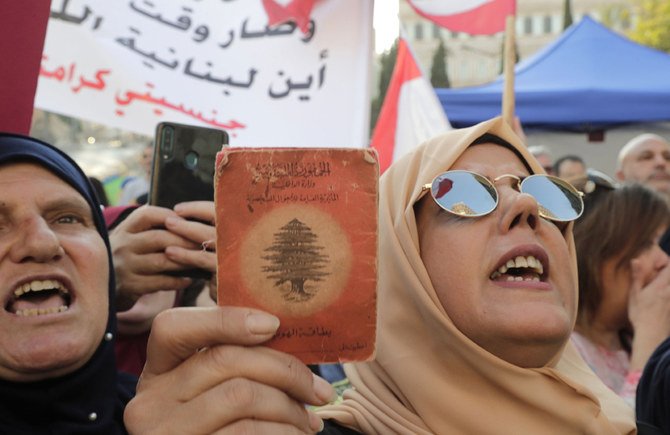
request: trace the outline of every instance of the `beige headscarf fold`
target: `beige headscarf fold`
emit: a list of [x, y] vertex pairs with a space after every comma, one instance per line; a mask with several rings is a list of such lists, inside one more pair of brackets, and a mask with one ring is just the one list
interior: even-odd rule
[[[492, 434], [507, 433], [530, 434], [604, 434], [635, 433], [633, 412], [595, 376], [569, 344], [549, 366], [537, 369], [524, 369], [500, 359], [476, 345], [456, 328], [441, 305], [420, 256], [413, 205], [422, 194], [421, 186], [432, 181], [436, 175], [448, 169], [472, 142], [484, 133], [491, 133], [511, 142], [535, 173], [541, 173], [542, 169], [511, 129], [499, 117], [470, 128], [452, 131], [428, 141], [392, 166], [382, 177], [380, 188], [380, 241], [378, 329], [376, 358], [373, 362], [345, 365], [345, 371], [355, 389], [345, 391], [343, 403], [322, 408], [318, 413], [324, 418], [331, 418], [367, 434]], [[566, 238], [573, 261], [572, 273], [577, 293], [576, 257], [570, 229]]]

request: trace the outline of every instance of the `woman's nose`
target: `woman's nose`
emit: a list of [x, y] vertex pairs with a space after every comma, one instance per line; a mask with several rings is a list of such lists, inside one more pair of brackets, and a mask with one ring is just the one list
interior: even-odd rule
[[59, 259], [63, 256], [64, 252], [59, 239], [57, 235], [45, 220], [40, 216], [28, 218], [18, 226], [15, 231], [16, 236], [10, 249], [10, 257], [15, 263], [36, 262], [46, 262]]
[[519, 192], [509, 185], [502, 187], [498, 187], [500, 198], [500, 202], [499, 206], [502, 212], [500, 221], [501, 231], [507, 232], [517, 227], [528, 226], [531, 230], [535, 230], [538, 224], [539, 218], [538, 204], [534, 197], [528, 194]]
[[656, 166], [664, 167], [668, 165], [668, 162], [663, 154], [659, 153], [654, 156], [654, 162]]
[[670, 258], [662, 248], [656, 243], [653, 248], [654, 250], [654, 264], [657, 270], [659, 270], [666, 266], [670, 262]]

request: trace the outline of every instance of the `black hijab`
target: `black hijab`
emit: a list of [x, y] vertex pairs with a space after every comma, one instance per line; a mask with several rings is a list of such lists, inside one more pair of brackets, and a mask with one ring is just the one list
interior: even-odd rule
[[0, 434], [126, 434], [123, 423], [123, 409], [134, 393], [136, 379], [124, 374], [117, 373], [114, 354], [114, 337], [116, 333], [115, 287], [110, 246], [104, 220], [93, 189], [84, 173], [72, 159], [58, 149], [38, 140], [19, 135], [0, 133], [0, 166], [12, 162], [29, 162], [41, 165], [72, 186], [90, 205], [97, 230], [105, 242], [109, 261], [109, 310], [105, 336], [101, 337], [99, 346], [89, 361], [79, 369], [65, 376], [36, 382], [23, 383], [0, 380]]

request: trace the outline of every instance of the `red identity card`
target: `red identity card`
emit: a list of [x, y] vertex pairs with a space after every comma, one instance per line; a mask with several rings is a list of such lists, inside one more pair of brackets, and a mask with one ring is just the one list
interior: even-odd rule
[[307, 364], [370, 360], [375, 354], [378, 229], [378, 186], [379, 170], [376, 152], [372, 149], [300, 148], [226, 148], [217, 155], [215, 189], [218, 270], [217, 275], [218, 300], [220, 305], [254, 307], [277, 315], [282, 323], [268, 346], [294, 355]]

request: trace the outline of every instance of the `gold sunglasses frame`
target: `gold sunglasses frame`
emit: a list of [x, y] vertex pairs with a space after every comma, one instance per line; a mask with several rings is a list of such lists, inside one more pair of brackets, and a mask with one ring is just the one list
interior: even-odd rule
[[[497, 177], [492, 180], [485, 176], [472, 171], [458, 169], [443, 172], [434, 177], [431, 183], [422, 185], [422, 191], [428, 190], [431, 196], [440, 208], [454, 215], [461, 217], [475, 218], [485, 216], [493, 212], [498, 206], [500, 196], [496, 187], [495, 183], [505, 178], [511, 178], [515, 181], [514, 188], [521, 193], [523, 185], [526, 180], [538, 177], [550, 179], [554, 184], [561, 186], [570, 193], [573, 193], [575, 198], [579, 199], [581, 208], [576, 217], [569, 219], [561, 219], [557, 217], [550, 211], [541, 205], [537, 198], [531, 194], [538, 204], [538, 214], [544, 218], [556, 222], [570, 222], [579, 218], [582, 214], [584, 210], [584, 204], [583, 199], [584, 193], [580, 191], [567, 181], [555, 176], [546, 174], [532, 174], [524, 178], [511, 174], [503, 174]], [[461, 207], [455, 210], [451, 210], [443, 206], [434, 196], [432, 190], [432, 186], [437, 178], [449, 172], [459, 172], [472, 174], [476, 179], [480, 178], [486, 181], [496, 194], [495, 198], [495, 203], [491, 210], [483, 213], [471, 213], [469, 207], [465, 204]]]

